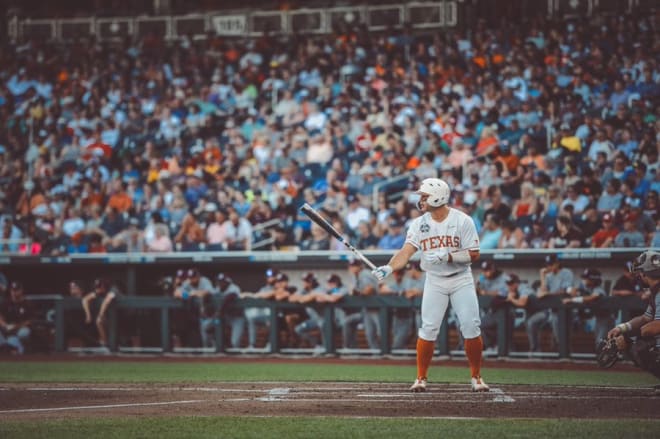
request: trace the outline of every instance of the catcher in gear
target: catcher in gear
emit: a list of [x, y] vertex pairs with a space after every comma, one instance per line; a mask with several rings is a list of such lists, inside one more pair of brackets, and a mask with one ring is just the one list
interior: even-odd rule
[[[637, 316], [626, 322], [618, 325], [610, 330], [607, 335], [608, 340], [600, 345], [597, 358], [599, 363], [602, 367], [615, 364], [613, 344], [616, 348], [618, 354], [629, 358], [639, 367], [660, 379], [660, 293], [660, 253], [653, 250], [647, 250], [639, 255], [631, 266], [631, 271], [637, 275], [649, 288], [651, 293], [646, 311], [641, 315]], [[660, 395], [660, 386], [655, 386], [655, 393]]]

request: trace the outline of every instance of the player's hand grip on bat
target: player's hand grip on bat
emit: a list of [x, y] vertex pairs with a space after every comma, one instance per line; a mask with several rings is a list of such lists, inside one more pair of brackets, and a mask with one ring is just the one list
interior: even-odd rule
[[429, 252], [425, 252], [423, 256], [428, 263], [433, 264], [439, 264], [448, 262], [449, 258], [449, 252], [446, 248], [441, 250], [438, 250]]
[[387, 277], [392, 274], [393, 270], [391, 266], [387, 265], [384, 265], [379, 267], [372, 271], [372, 274], [380, 281], [381, 281]]

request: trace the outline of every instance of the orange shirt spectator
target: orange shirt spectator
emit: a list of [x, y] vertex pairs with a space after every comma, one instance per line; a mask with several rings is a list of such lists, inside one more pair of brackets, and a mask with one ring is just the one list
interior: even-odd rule
[[118, 190], [109, 197], [108, 203], [108, 207], [115, 208], [118, 212], [123, 213], [127, 211], [131, 208], [132, 204], [132, 200], [130, 196], [126, 193], [126, 183], [118, 181], [115, 186]]

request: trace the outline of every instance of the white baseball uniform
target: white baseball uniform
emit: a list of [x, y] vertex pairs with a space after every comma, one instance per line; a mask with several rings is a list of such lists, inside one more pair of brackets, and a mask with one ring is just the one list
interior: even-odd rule
[[[424, 340], [435, 341], [450, 301], [458, 317], [463, 338], [470, 339], [480, 336], [480, 315], [478, 301], [470, 264], [446, 263], [435, 264], [428, 262], [422, 255], [421, 268], [427, 273], [424, 288], [421, 309], [422, 324], [417, 335]], [[407, 232], [406, 241], [424, 253], [447, 249], [450, 253], [461, 250], [478, 250], [480, 241], [473, 220], [463, 212], [450, 207], [448, 216], [441, 222], [436, 222], [428, 212], [412, 221]]]

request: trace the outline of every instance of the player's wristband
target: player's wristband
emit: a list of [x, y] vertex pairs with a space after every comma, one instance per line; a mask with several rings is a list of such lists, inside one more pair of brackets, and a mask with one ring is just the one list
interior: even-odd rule
[[471, 257], [469, 251], [470, 250], [465, 249], [454, 252], [451, 253], [452, 261], [454, 263], [464, 264], [468, 264], [471, 263]]
[[617, 325], [617, 328], [619, 328], [621, 333], [631, 332], [630, 331], [632, 330], [632, 326], [629, 322], [625, 322], [627, 323], [624, 323]]

